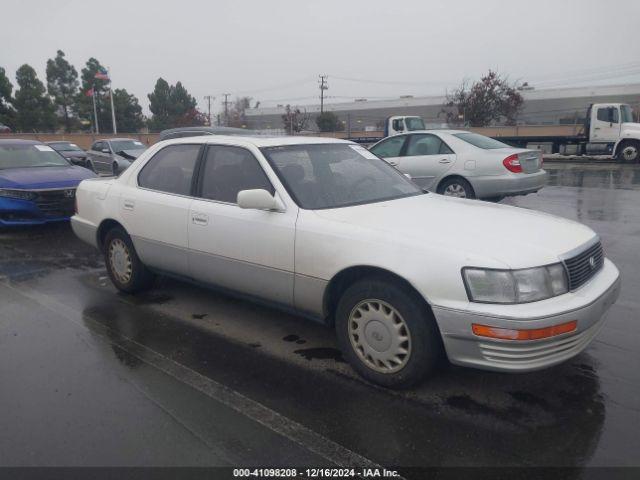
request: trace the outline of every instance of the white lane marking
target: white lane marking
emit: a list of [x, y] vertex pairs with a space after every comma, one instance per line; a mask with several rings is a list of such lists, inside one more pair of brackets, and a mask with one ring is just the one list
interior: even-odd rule
[[[370, 468], [382, 471], [383, 467], [310, 429], [249, 398], [234, 390], [207, 377], [177, 362], [118, 332], [118, 338], [108, 337], [106, 333], [107, 327], [79, 311], [60, 302], [51, 296], [39, 292], [23, 285], [18, 288], [5, 281], [4, 286], [54, 312], [81, 327], [87, 328], [86, 323], [79, 320], [83, 318], [90, 321], [93, 326], [92, 330], [101, 336], [109, 343], [114, 344], [148, 364], [245, 416], [342, 468]], [[127, 344], [136, 346], [134, 352]], [[402, 480], [401, 475], [393, 478]]]

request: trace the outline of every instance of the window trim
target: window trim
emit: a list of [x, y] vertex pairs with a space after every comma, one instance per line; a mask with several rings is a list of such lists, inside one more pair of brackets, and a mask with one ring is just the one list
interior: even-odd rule
[[[263, 166], [253, 151], [245, 146], [230, 144], [206, 143], [208, 144], [203, 144], [203, 148], [197, 165], [194, 171], [194, 182], [192, 186], [192, 190], [193, 198], [198, 200], [233, 206], [240, 208], [236, 202], [230, 202], [202, 197], [202, 187], [204, 176], [205, 166], [208, 152], [210, 148], [223, 147], [238, 148], [246, 150], [254, 159], [266, 178], [273, 190], [273, 196], [275, 196], [278, 191], [277, 189], [269, 177]], [[280, 212], [273, 212], [278, 213], [284, 213], [284, 211]]]
[[[426, 156], [449, 155], [455, 155], [455, 151], [438, 135], [431, 133], [419, 132], [421, 133], [413, 133], [406, 135], [409, 137], [405, 144], [403, 148], [402, 156], [408, 158], [420, 156]], [[419, 154], [411, 155], [407, 154], [408, 149], [411, 142], [411, 137], [416, 137], [418, 136], [429, 136], [434, 137], [440, 140], [441, 144], [451, 151], [448, 153], [440, 153], [424, 155]]]
[[386, 138], [382, 140], [372, 147], [371, 148], [375, 147], [382, 144], [386, 142], [392, 141], [394, 139], [399, 138], [403, 138], [403, 143], [399, 152], [398, 156], [383, 157], [377, 154], [376, 152], [369, 149], [373, 154], [382, 159], [389, 158], [398, 158], [404, 156], [408, 143], [408, 137], [411, 135], [403, 133], [404, 134], [394, 135]]
[[[135, 176], [135, 185], [138, 189], [185, 198], [194, 198], [194, 189], [195, 187], [194, 182], [199, 169], [205, 145], [200, 143], [174, 143], [163, 147], [156, 151], [139, 169]], [[176, 146], [181, 146], [186, 145], [198, 146], [199, 150], [196, 159], [192, 176], [189, 194], [185, 195], [141, 186], [139, 178], [143, 171], [160, 152], [168, 148]]]

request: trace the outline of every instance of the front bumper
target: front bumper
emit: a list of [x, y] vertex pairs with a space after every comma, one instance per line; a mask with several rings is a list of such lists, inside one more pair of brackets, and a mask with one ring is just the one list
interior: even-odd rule
[[[447, 308], [433, 307], [434, 314], [441, 332], [445, 348], [449, 359], [453, 364], [497, 371], [524, 372], [539, 370], [563, 362], [584, 350], [603, 326], [607, 310], [618, 298], [621, 284], [617, 268], [610, 261], [606, 260], [603, 269], [587, 284], [576, 291], [548, 300], [521, 305], [491, 306], [495, 311], [504, 310], [505, 315], [455, 310]], [[528, 341], [508, 340], [499, 340], [477, 336], [472, 333], [472, 323], [507, 329], [537, 329], [566, 323], [577, 319], [577, 327], [575, 331], [545, 339]], [[536, 303], [543, 304], [547, 302], [547, 306], [541, 309], [543, 316], [532, 315]], [[565, 296], [573, 296], [568, 298], [564, 309], [557, 308]], [[557, 312], [549, 313], [549, 304], [555, 305]], [[523, 315], [518, 317], [518, 310], [522, 310]]]
[[467, 177], [473, 187], [477, 198], [486, 198], [507, 196], [522, 195], [538, 191], [547, 184], [548, 174], [545, 170], [541, 170], [535, 173], [512, 173], [508, 172], [503, 175], [482, 176], [474, 177]]
[[51, 210], [45, 213], [40, 208], [36, 202], [29, 200], [16, 199], [4, 197], [0, 199], [0, 227], [12, 227], [42, 225], [49, 223], [68, 221], [72, 213], [67, 213], [61, 210]]

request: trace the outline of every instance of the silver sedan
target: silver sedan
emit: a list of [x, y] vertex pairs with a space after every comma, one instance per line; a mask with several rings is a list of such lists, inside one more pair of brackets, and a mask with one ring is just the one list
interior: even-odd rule
[[522, 195], [539, 191], [547, 182], [547, 173], [542, 168], [542, 156], [540, 151], [515, 148], [491, 138], [467, 131], [459, 130], [435, 130], [414, 132], [392, 136], [384, 139], [371, 147], [370, 151], [412, 178], [414, 182], [424, 189], [450, 196], [497, 200], [507, 196]]

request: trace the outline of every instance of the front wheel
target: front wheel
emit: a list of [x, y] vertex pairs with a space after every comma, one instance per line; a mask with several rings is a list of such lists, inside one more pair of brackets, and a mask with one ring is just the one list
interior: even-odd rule
[[465, 179], [458, 177], [454, 177], [445, 180], [438, 186], [437, 193], [447, 196], [462, 198], [475, 199], [475, 193], [470, 183]]
[[637, 162], [640, 157], [640, 142], [634, 141], [623, 141], [619, 148], [616, 156], [618, 160], [627, 163], [632, 163]]
[[391, 388], [401, 388], [409, 386], [423, 379], [435, 369], [442, 351], [440, 334], [432, 314], [419, 298], [394, 283], [382, 278], [371, 278], [354, 283], [344, 293], [338, 304], [336, 312], [336, 329], [338, 341], [343, 353], [353, 367], [361, 376], [374, 383]]
[[147, 289], [153, 284], [154, 276], [139, 259], [129, 235], [121, 227], [116, 227], [109, 231], [106, 236], [104, 243], [104, 250], [105, 262], [108, 274], [113, 284], [120, 290], [127, 293], [136, 293]]

